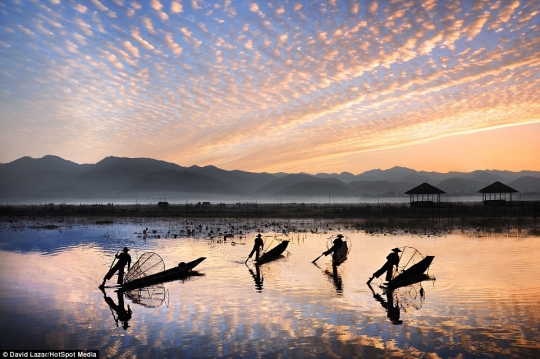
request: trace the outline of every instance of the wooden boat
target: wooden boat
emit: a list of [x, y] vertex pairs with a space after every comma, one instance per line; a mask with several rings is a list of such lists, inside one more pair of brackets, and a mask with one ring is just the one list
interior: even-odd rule
[[191, 271], [199, 264], [207, 258], [205, 257], [201, 257], [195, 260], [173, 268], [157, 273], [153, 274], [127, 282], [124, 282], [121, 287], [122, 290], [128, 290], [170, 281], [179, 279], [187, 277], [194, 273]]
[[395, 289], [404, 286], [412, 284], [425, 280], [430, 279], [425, 273], [431, 264], [435, 256], [427, 256], [420, 261], [404, 271], [391, 280], [386, 288]]
[[338, 251], [334, 252], [332, 258], [333, 262], [333, 266], [338, 266], [346, 260], [347, 258], [349, 248], [348, 247], [347, 242], [344, 241]]
[[285, 240], [270, 250], [262, 254], [257, 262], [257, 266], [271, 261], [276, 259], [280, 257], [287, 247], [289, 243], [289, 240]]

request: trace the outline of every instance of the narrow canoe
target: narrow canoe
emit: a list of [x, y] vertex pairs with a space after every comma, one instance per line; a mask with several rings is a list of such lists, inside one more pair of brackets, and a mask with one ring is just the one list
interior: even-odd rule
[[429, 279], [425, 272], [431, 264], [435, 256], [427, 256], [420, 261], [404, 271], [398, 275], [390, 281], [387, 287], [390, 288], [396, 288], [412, 284], [424, 280]]
[[288, 246], [289, 242], [288, 240], [284, 240], [279, 244], [267, 252], [266, 252], [262, 254], [257, 262], [257, 265], [263, 264], [279, 258]]
[[178, 266], [164, 271], [123, 283], [122, 288], [127, 290], [156, 284], [174, 280], [189, 276], [192, 270], [199, 264], [207, 258], [205, 257], [201, 257], [193, 261], [188, 262], [183, 266]]

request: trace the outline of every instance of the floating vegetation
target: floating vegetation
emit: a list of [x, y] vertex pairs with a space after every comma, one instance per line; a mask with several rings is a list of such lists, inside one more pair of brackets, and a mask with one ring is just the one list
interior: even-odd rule
[[107, 219], [103, 220], [99, 220], [94, 223], [97, 225], [110, 225], [114, 224], [114, 221], [111, 219]]

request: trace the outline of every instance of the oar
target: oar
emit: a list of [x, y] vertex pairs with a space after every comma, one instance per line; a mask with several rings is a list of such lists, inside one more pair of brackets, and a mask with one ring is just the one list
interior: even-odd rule
[[321, 254], [321, 255], [312, 261], [312, 263], [314, 263], [315, 265], [315, 263], [318, 259], [324, 255], [324, 253]]
[[117, 256], [120, 251], [117, 251], [116, 255], [115, 255], [109, 269], [110, 271], [117, 258]]

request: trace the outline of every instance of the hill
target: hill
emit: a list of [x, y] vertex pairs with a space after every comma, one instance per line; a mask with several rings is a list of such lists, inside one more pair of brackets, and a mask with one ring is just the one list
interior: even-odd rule
[[480, 170], [468, 173], [454, 172], [443, 173], [418, 171], [403, 167], [394, 167], [388, 170], [374, 169], [357, 175], [347, 172], [329, 174], [321, 173], [314, 175], [303, 173], [255, 173], [237, 170], [229, 171], [213, 166], [192, 166], [188, 168], [164, 161], [147, 158], [137, 158], [107, 157], [95, 164], [78, 164], [53, 155], [40, 158], [23, 157], [10, 163], [0, 164], [0, 200], [5, 203], [81, 202], [90, 203], [121, 201], [125, 203], [167, 201], [179, 203], [203, 201], [255, 201], [275, 202], [280, 201], [326, 202], [330, 200], [338, 202], [354, 202], [368, 198], [393, 197], [405, 202], [409, 199], [402, 194], [423, 182], [427, 182], [445, 191], [447, 199], [468, 196], [474, 201], [478, 196], [478, 190], [497, 180], [520, 191], [520, 198], [540, 198], [540, 172], [530, 171], [512, 172], [508, 171]]

